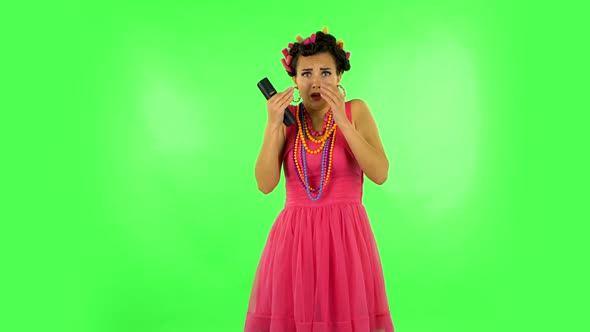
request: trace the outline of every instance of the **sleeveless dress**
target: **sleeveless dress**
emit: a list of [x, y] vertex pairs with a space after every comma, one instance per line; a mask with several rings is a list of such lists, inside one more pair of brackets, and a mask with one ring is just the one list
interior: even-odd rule
[[[288, 126], [283, 158], [283, 167], [286, 184], [286, 202], [271, 228], [257, 268], [251, 291], [244, 332], [394, 332], [390, 314], [379, 253], [366, 211], [362, 203], [363, 173], [343, 135], [338, 129], [334, 145], [332, 171], [328, 182], [318, 201], [311, 201], [300, 181], [293, 160], [293, 147], [298, 125]], [[307, 154], [307, 164], [309, 183], [314, 188], [318, 188], [320, 180], [321, 153], [313, 155]], [[346, 116], [351, 123], [351, 108], [349, 100], [346, 104]], [[320, 145], [307, 140], [308, 148], [317, 149]], [[297, 117], [297, 106], [289, 106], [289, 110]], [[303, 167], [302, 161], [299, 157], [299, 166]]]

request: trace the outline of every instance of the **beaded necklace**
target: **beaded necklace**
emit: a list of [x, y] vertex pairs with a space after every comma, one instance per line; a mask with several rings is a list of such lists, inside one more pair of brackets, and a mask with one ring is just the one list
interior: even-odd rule
[[305, 118], [307, 126], [307, 127], [313, 136], [320, 137], [324, 135], [326, 131], [327, 125], [330, 121], [331, 120], [332, 112], [328, 112], [324, 115], [323, 124], [322, 128], [320, 132], [316, 132], [313, 127], [312, 125], [311, 118], [308, 112], [305, 112]]
[[[297, 122], [297, 131], [296, 138], [294, 142], [293, 157], [294, 162], [300, 182], [306, 190], [309, 198], [313, 201], [317, 201], [321, 196], [323, 190], [327, 185], [331, 172], [333, 156], [333, 151], [335, 142], [337, 125], [334, 123], [331, 112], [327, 117], [329, 125], [326, 126], [325, 134], [319, 139], [313, 138], [309, 133], [304, 117], [305, 112], [303, 103], [299, 104], [299, 113], [296, 118]], [[322, 158], [319, 188], [315, 189], [309, 185], [307, 169], [307, 162], [306, 157], [307, 153], [312, 154], [316, 154], [322, 151]], [[315, 150], [311, 150], [307, 145], [304, 135], [304, 131], [312, 142], [320, 144], [319, 148]], [[301, 157], [303, 164], [303, 172], [298, 161], [298, 151], [300, 151]], [[314, 198], [312, 193], [317, 194]], [[328, 158], [328, 162], [326, 164], [326, 158]], [[329, 157], [328, 154], [328, 146], [329, 148]]]

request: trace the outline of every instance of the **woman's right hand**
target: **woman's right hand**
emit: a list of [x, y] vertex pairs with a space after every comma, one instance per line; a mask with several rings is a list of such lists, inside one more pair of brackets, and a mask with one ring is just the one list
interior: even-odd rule
[[283, 122], [285, 110], [289, 104], [293, 101], [293, 95], [294, 87], [292, 86], [282, 92], [277, 93], [267, 100], [268, 119], [268, 123], [271, 128], [276, 129], [280, 128], [280, 127]]

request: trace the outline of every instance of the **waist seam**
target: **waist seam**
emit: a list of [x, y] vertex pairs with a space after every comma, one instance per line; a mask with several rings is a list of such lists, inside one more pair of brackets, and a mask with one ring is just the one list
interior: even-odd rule
[[290, 207], [307, 207], [305, 208], [321, 207], [339, 205], [363, 205], [362, 200], [358, 199], [350, 199], [342, 200], [327, 202], [321, 202], [321, 198], [317, 201], [312, 201], [308, 198], [308, 202], [295, 201], [297, 202], [291, 202], [287, 201], [284, 205], [285, 208]]

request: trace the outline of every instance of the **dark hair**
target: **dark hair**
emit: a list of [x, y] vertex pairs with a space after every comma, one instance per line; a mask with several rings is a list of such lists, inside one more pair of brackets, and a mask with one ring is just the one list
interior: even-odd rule
[[337, 74], [340, 74], [351, 69], [349, 60], [346, 57], [346, 52], [339, 47], [335, 38], [335, 37], [330, 34], [326, 34], [319, 30], [316, 34], [316, 38], [314, 43], [305, 44], [296, 42], [289, 51], [289, 55], [293, 56], [290, 65], [292, 72], [287, 71], [290, 76], [295, 76], [299, 56], [309, 56], [321, 53], [327, 52], [331, 54], [335, 61]]

